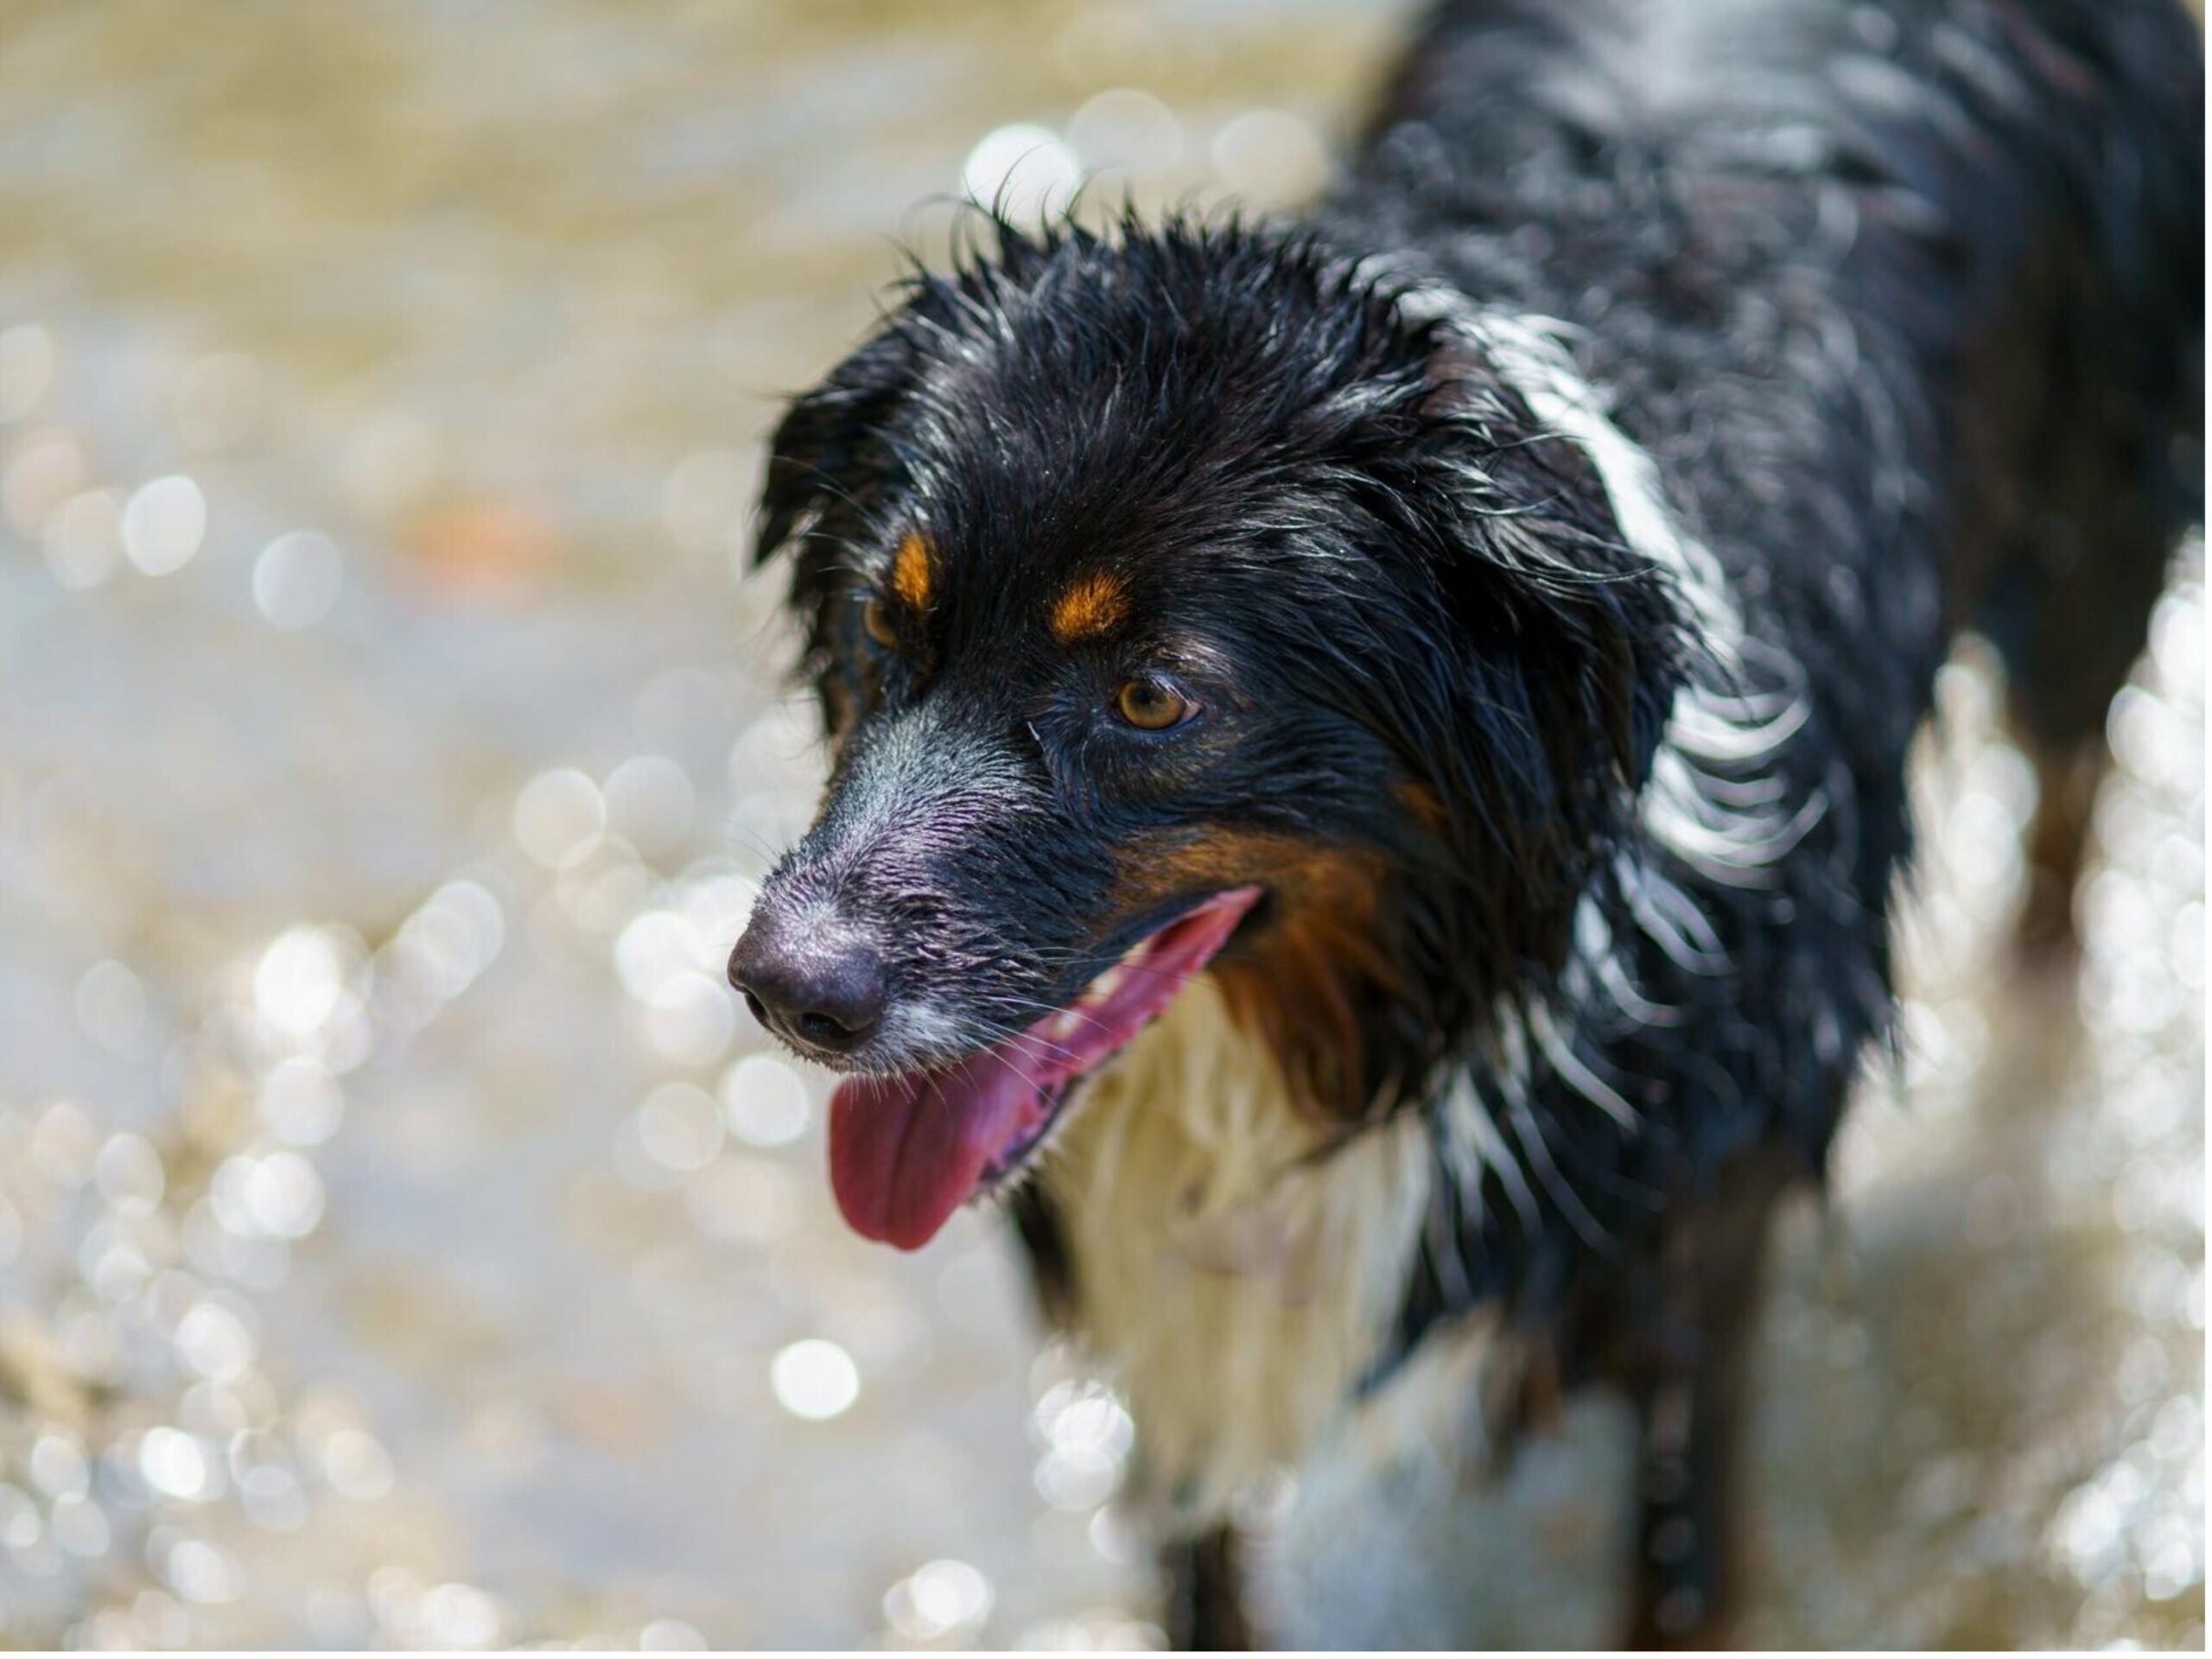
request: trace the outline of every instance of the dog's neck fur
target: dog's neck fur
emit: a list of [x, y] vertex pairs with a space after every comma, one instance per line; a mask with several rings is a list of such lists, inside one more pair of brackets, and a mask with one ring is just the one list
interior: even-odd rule
[[1081, 1332], [1126, 1391], [1141, 1434], [1137, 1501], [1185, 1522], [1219, 1515], [1246, 1482], [1274, 1466], [1298, 1464], [1351, 1398], [1388, 1333], [1427, 1199], [1431, 1163], [1419, 1117], [1407, 1113], [1330, 1151], [1325, 1118], [1300, 1107], [1267, 1045], [1230, 1017], [1211, 978], [1200, 978], [1096, 1080], [1044, 1166], [1042, 1179], [1065, 1218], [1074, 1261]]

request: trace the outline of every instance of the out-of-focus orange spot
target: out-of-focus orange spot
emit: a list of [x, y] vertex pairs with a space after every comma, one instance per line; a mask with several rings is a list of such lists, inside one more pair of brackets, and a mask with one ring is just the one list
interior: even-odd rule
[[410, 564], [418, 573], [440, 587], [474, 589], [515, 586], [539, 576], [558, 555], [558, 538], [550, 523], [525, 509], [507, 503], [462, 501], [430, 508], [409, 527], [402, 545]]

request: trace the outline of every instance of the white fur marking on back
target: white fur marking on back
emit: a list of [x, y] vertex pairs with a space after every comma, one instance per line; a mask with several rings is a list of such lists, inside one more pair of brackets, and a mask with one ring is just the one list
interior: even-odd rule
[[1718, 562], [1703, 544], [1683, 532], [1663, 494], [1656, 464], [1648, 452], [1628, 438], [1605, 412], [1595, 388], [1581, 376], [1557, 340], [1563, 325], [1551, 320], [1478, 311], [1468, 322], [1468, 331], [1541, 423], [1581, 446], [1597, 470], [1626, 545], [1673, 575], [1685, 601], [1722, 665], [1732, 670], [1743, 631]]
[[1747, 689], [1753, 655], [1724, 571], [1708, 548], [1686, 530], [1665, 497], [1654, 459], [1611, 421], [1597, 391], [1578, 371], [1559, 339], [1566, 326], [1549, 320], [1467, 308], [1457, 315], [1457, 326], [1474, 341], [1541, 423], [1580, 445], [1599, 476], [1625, 544], [1669, 574], [1697, 628], [1706, 660], [1677, 694], [1642, 801], [1642, 821], [1655, 842], [1713, 880], [1737, 887], [1771, 883], [1774, 867], [1822, 816], [1827, 803], [1815, 794], [1793, 811], [1784, 810], [1779, 779], [1746, 780], [1714, 771], [1740, 772], [1772, 758], [1809, 719], [1809, 709], [1793, 683], [1758, 692]]
[[1395, 303], [1409, 321], [1443, 321], [1478, 348], [1542, 423], [1581, 447], [1599, 477], [1625, 544], [1670, 575], [1697, 630], [1707, 661], [1677, 695], [1641, 811], [1653, 840], [1710, 880], [1733, 887], [1770, 884], [1775, 866], [1823, 815], [1827, 802], [1815, 793], [1792, 812], [1783, 810], [1779, 789], [1762, 792], [1739, 778], [1718, 778], [1711, 768], [1745, 769], [1775, 755], [1808, 719], [1810, 711], [1784, 664], [1779, 688], [1751, 691], [1751, 648], [1722, 567], [1707, 547], [1685, 528], [1666, 496], [1655, 460], [1611, 419], [1602, 394], [1578, 369], [1561, 340], [1577, 331], [1557, 319], [1484, 308], [1396, 255], [1361, 261], [1355, 272], [1372, 282], [1408, 281]]

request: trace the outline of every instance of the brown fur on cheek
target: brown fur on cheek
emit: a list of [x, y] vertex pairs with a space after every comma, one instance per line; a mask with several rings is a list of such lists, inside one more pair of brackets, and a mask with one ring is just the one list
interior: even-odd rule
[[1127, 855], [1118, 899], [1130, 910], [1180, 894], [1198, 896], [1256, 881], [1269, 893], [1266, 912], [1209, 968], [1233, 1019], [1268, 1043], [1300, 1100], [1321, 1115], [1342, 1121], [1362, 1117], [1369, 1106], [1362, 1014], [1402, 988], [1395, 952], [1385, 935], [1384, 866], [1374, 855], [1265, 833], [1214, 831]]

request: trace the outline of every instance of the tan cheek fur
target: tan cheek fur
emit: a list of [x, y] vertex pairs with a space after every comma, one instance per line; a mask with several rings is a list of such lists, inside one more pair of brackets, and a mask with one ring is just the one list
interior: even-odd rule
[[1320, 1115], [1300, 1110], [1269, 1049], [1230, 1014], [1211, 976], [1201, 976], [1090, 1087], [1046, 1162], [1042, 1177], [1068, 1219], [1084, 1339], [1125, 1391], [1141, 1436], [1137, 1500], [1173, 1525], [1217, 1516], [1252, 1478], [1281, 1465], [1297, 1465], [1344, 1414], [1395, 1310], [1428, 1197], [1429, 1154], [1421, 1124], [1410, 1116], [1360, 1135], [1332, 1157], [1303, 1165], [1330, 1133]]
[[1219, 983], [1234, 1019], [1262, 1038], [1300, 1105], [1344, 1123], [1361, 1120], [1369, 1105], [1358, 1012], [1363, 1000], [1375, 989], [1398, 990], [1395, 964], [1378, 923], [1382, 868], [1375, 857], [1344, 849], [1319, 848], [1272, 831], [1215, 830], [1134, 844], [1127, 852], [1114, 903], [1119, 913], [1134, 912], [1175, 895], [1262, 880], [1277, 893], [1278, 912], [1262, 932], [1216, 963], [1209, 977]]

